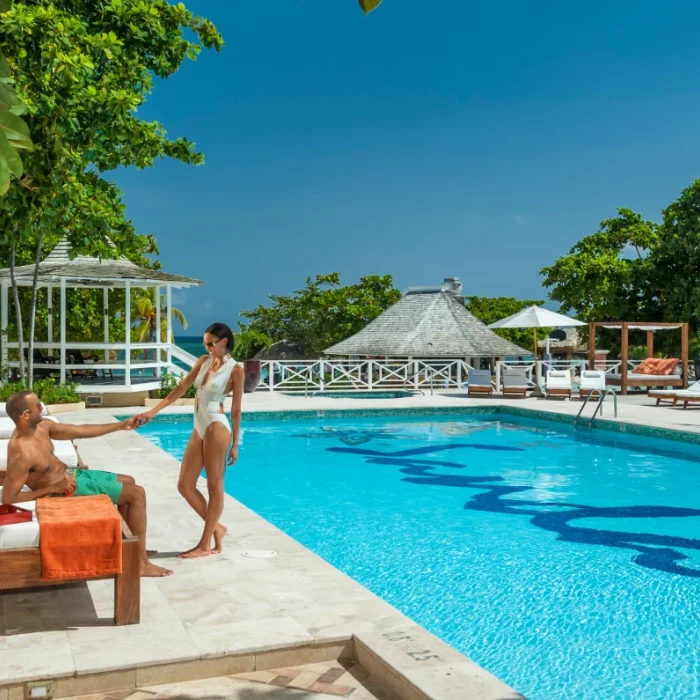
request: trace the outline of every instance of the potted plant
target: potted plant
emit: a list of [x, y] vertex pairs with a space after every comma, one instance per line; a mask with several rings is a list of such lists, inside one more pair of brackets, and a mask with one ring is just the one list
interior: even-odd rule
[[269, 347], [272, 341], [267, 335], [239, 324], [239, 331], [235, 336], [235, 345], [233, 353], [234, 359], [243, 362], [245, 372], [244, 393], [254, 393], [261, 382], [262, 360], [258, 355]]

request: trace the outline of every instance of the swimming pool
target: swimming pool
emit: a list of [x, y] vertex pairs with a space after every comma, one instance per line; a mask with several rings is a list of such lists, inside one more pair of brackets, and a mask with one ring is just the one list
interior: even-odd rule
[[[700, 447], [620, 433], [571, 429], [566, 425], [494, 415], [457, 417], [325, 419], [245, 421], [239, 464], [227, 472], [226, 489], [230, 494], [532, 700], [700, 699]], [[141, 429], [149, 439], [180, 458], [191, 428], [191, 417], [164, 417]]]

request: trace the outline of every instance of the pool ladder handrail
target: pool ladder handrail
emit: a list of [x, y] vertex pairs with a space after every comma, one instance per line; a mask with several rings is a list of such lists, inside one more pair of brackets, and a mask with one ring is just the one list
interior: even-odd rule
[[590, 427], [592, 427], [595, 419], [599, 412], [602, 416], [602, 407], [606, 397], [610, 394], [613, 396], [614, 412], [614, 416], [616, 419], [618, 414], [617, 405], [617, 392], [608, 386], [601, 394], [601, 391], [597, 389], [591, 391], [586, 398], [574, 422], [575, 428], [577, 428], [579, 420], [589, 401], [594, 394], [597, 394], [599, 398], [598, 404], [590, 421]]

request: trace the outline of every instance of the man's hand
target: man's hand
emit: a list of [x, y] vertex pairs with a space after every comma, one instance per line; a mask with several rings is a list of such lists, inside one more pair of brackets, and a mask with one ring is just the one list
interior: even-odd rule
[[133, 416], [123, 421], [122, 421], [120, 429], [123, 430], [133, 430], [139, 427], [140, 423], [139, 420], [140, 416]]
[[76, 483], [74, 478], [69, 475], [65, 475], [56, 485], [51, 487], [52, 493], [61, 494], [65, 496], [72, 496], [76, 488]]
[[155, 416], [152, 410], [138, 415], [134, 417], [136, 420], [136, 426], [137, 428], [145, 425], [151, 421]]

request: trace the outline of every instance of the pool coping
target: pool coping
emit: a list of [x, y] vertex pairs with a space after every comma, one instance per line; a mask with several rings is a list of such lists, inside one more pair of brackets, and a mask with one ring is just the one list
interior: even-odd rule
[[[242, 411], [242, 423], [271, 420], [313, 420], [321, 418], [366, 418], [391, 416], [440, 417], [478, 415], [499, 415], [514, 416], [570, 425], [576, 425], [576, 415], [506, 404], [481, 405], [472, 406], [435, 406], [395, 408], [382, 407], [372, 408], [362, 408], [302, 409], [290, 408], [271, 411]], [[579, 425], [583, 428], [633, 434], [649, 437], [700, 444], [700, 432], [646, 425], [617, 419], [597, 418], [593, 421], [590, 417], [580, 416]], [[161, 418], [192, 415], [188, 410], [161, 414]], [[128, 411], [116, 411], [115, 414], [128, 415]]]

